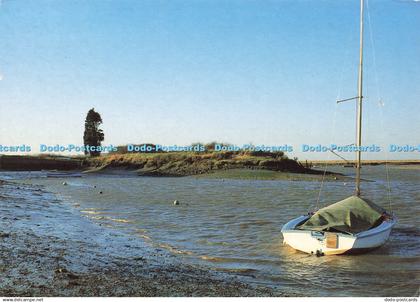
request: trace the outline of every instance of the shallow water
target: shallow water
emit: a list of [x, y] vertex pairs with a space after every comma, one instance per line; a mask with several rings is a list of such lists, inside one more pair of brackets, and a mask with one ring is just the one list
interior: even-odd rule
[[[178, 255], [190, 263], [236, 274], [245, 281], [274, 287], [291, 294], [318, 296], [346, 296], [350, 295], [373, 296], [410, 296], [418, 293], [420, 272], [420, 229], [415, 223], [420, 212], [420, 170], [389, 167], [392, 207], [399, 220], [387, 244], [371, 253], [355, 256], [316, 257], [297, 252], [282, 244], [281, 228], [284, 223], [314, 208], [316, 204], [320, 187], [319, 182], [198, 179], [193, 177], [171, 178], [89, 175], [79, 178], [46, 178], [44, 173], [2, 172], [0, 178], [19, 179], [23, 182], [43, 186], [96, 224], [142, 238], [148, 244]], [[375, 181], [362, 183], [366, 196], [388, 209], [389, 204], [385, 168], [381, 166], [373, 167], [368, 166], [363, 168], [363, 178]], [[338, 181], [324, 183], [320, 206], [345, 198], [353, 193], [354, 184]], [[347, 175], [353, 175], [353, 169], [335, 168]], [[173, 200], [178, 200], [181, 204], [174, 207]]]

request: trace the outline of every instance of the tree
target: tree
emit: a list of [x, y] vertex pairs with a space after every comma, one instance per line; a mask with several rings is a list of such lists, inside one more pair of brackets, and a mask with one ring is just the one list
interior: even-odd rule
[[[92, 108], [88, 112], [85, 121], [85, 127], [84, 134], [83, 138], [85, 147], [85, 155], [90, 154], [90, 156], [99, 156], [101, 152], [97, 147], [101, 147], [101, 143], [104, 139], [104, 135], [103, 130], [99, 129], [99, 127], [102, 123], [102, 119], [99, 113]], [[88, 145], [89, 149], [86, 148]]]

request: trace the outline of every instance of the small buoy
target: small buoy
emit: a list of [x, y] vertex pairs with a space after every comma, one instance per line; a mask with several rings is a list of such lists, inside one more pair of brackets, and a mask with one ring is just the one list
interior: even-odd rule
[[337, 177], [334, 177], [334, 180], [337, 180]]
[[98, 186], [94, 185], [93, 188], [96, 188]]
[[101, 191], [97, 192], [100, 194], [103, 194], [103, 192]]
[[174, 200], [173, 204], [175, 205], [179, 205], [180, 204], [178, 200]]
[[67, 185], [67, 182], [64, 182], [61, 184], [66, 185]]

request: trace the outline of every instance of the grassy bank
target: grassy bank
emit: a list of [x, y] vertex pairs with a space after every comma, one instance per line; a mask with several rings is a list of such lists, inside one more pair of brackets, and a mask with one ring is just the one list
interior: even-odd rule
[[250, 171], [257, 170], [309, 174], [320, 174], [321, 172], [314, 170], [308, 168], [296, 161], [288, 158], [282, 153], [271, 153], [263, 152], [259, 153], [233, 152], [172, 152], [170, 153], [143, 153], [113, 154], [87, 159], [87, 163], [92, 171], [98, 172], [113, 169], [122, 169], [135, 170], [140, 176], [181, 176], [210, 174], [223, 171], [236, 170], [243, 174], [246, 170]]
[[0, 155], [0, 170], [19, 171], [62, 170], [84, 170], [91, 173], [112, 172], [118, 173], [122, 170], [142, 176], [176, 176], [209, 175], [210, 177], [221, 178], [266, 179], [291, 179], [288, 173], [296, 174], [315, 175], [322, 172], [313, 170], [294, 160], [287, 158], [283, 152], [272, 153], [268, 152], [221, 152], [210, 151], [206, 152], [172, 152], [150, 153], [121, 153], [107, 154], [97, 157], [86, 157], [82, 156], [72, 157], [44, 155], [34, 156]]
[[[84, 170], [88, 172], [113, 172], [118, 173], [122, 170], [141, 176], [194, 176], [216, 178], [254, 179], [281, 180], [317, 180], [323, 172], [311, 168], [322, 168], [328, 166], [350, 164], [342, 161], [298, 161], [290, 159], [281, 152], [247, 152], [235, 151], [222, 152], [209, 151], [205, 152], [172, 152], [150, 153], [123, 153], [105, 154], [98, 157], [86, 157], [82, 156], [72, 157], [44, 155], [34, 156], [0, 155], [0, 170], [23, 171], [50, 170]], [[362, 161], [364, 165], [381, 165], [386, 163], [398, 167], [414, 168], [420, 166], [420, 160], [391, 160], [386, 162], [381, 160]], [[338, 174], [326, 172], [327, 179], [334, 179]]]

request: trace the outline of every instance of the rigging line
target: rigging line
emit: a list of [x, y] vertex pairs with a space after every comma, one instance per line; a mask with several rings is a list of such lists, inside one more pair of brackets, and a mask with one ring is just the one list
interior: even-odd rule
[[373, 32], [372, 28], [370, 11], [369, 4], [369, 0], [367, 0], [366, 4], [367, 10], [368, 19], [369, 33], [370, 41], [372, 48], [372, 55], [374, 70], [375, 83], [377, 92], [377, 96], [380, 97], [380, 89], [377, 71], [376, 56], [376, 50], [373, 38]]
[[[323, 174], [321, 183], [320, 188], [318, 193], [318, 197], [316, 202], [316, 206], [315, 210], [317, 210], [319, 209], [319, 205], [323, 189], [326, 175], [327, 170], [328, 162], [331, 158], [331, 153], [328, 153], [328, 157], [326, 162], [325, 162]], [[332, 142], [330, 143], [333, 143], [335, 136], [336, 119], [337, 115], [337, 109], [338, 105], [336, 102], [333, 118], [333, 123], [331, 132]], [[339, 95], [341, 94], [341, 86], [340, 88]]]
[[347, 164], [351, 164], [351, 162], [342, 156], [338, 154], [334, 151], [329, 148], [328, 147], [328, 151], [329, 151], [333, 154], [345, 161]]
[[[344, 76], [345, 64], [348, 60], [346, 59], [349, 57], [350, 53], [350, 49], [349, 47], [345, 47], [345, 51], [344, 58], [345, 58], [342, 62], [340, 70], [340, 76], [339, 83], [336, 100], [340, 100], [342, 96], [342, 91], [344, 80]], [[320, 187], [318, 192], [318, 196], [316, 202], [315, 210], [318, 210], [321, 197], [324, 186], [325, 178], [327, 170], [327, 167], [328, 163], [326, 162], [324, 166], [324, 169]], [[331, 143], [334, 143], [335, 137], [336, 120], [338, 107], [338, 103], [336, 102], [335, 101], [335, 105], [332, 125], [331, 136]], [[347, 45], [349, 44], [353, 37], [350, 33], [347, 38]], [[331, 153], [328, 153], [328, 155], [327, 162], [331, 157]]]
[[[367, 10], [370, 41], [372, 48], [372, 52], [374, 71], [375, 83], [377, 91], [377, 95], [379, 99], [379, 103], [381, 119], [381, 131], [384, 136], [384, 132], [385, 134], [384, 127], [384, 108], [383, 110], [384, 105], [382, 100], [379, 82], [378, 77], [376, 59], [376, 50], [373, 38], [373, 32], [372, 28], [370, 11], [369, 4], [369, 0], [367, 0]], [[385, 168], [386, 172], [387, 192], [387, 196], [389, 207], [390, 212], [392, 212], [391, 188], [390, 182], [388, 160], [388, 154], [389, 153], [385, 152]]]

